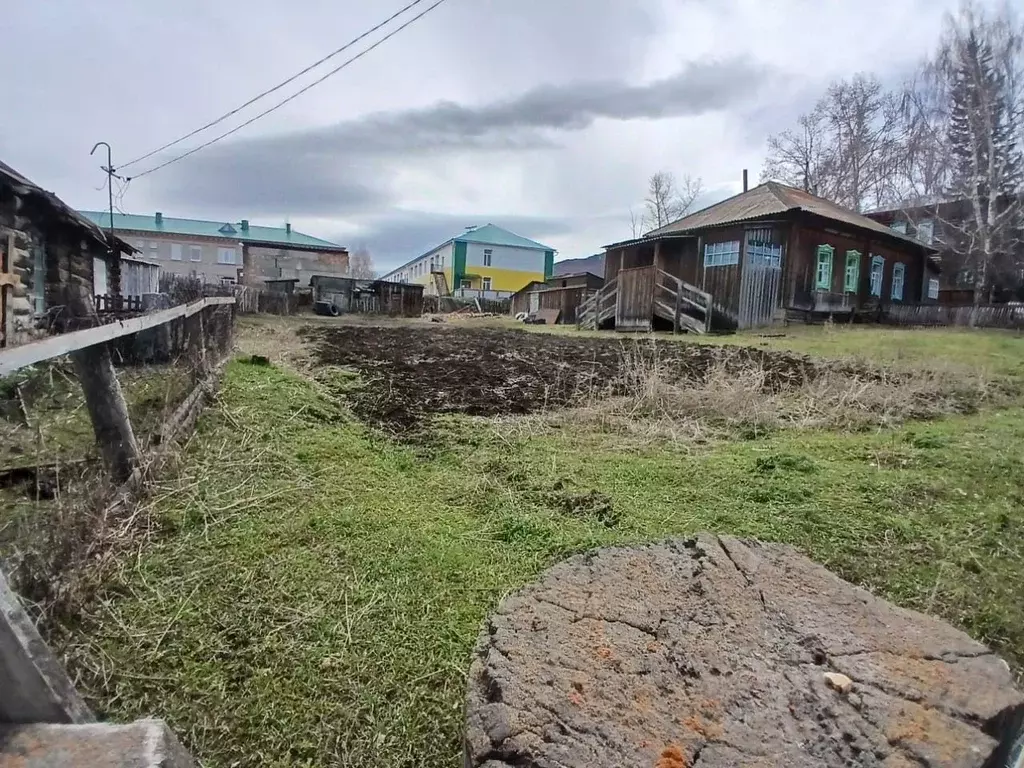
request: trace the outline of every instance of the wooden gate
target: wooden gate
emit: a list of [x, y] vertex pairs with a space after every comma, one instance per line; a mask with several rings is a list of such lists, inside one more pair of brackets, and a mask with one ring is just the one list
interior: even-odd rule
[[773, 321], [779, 302], [782, 278], [782, 268], [783, 248], [781, 244], [774, 242], [772, 229], [756, 229], [747, 231], [741, 278], [738, 319], [738, 328], [742, 329], [770, 325]]
[[615, 330], [620, 331], [650, 331], [652, 327], [656, 267], [652, 266], [624, 269], [618, 272], [618, 286], [615, 319]]

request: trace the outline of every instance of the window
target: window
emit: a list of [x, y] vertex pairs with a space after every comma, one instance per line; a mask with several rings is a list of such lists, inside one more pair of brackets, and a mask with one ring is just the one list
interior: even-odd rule
[[482, 289], [485, 291], [490, 291], [492, 284], [492, 279], [488, 277], [482, 278]]
[[752, 265], [773, 268], [777, 269], [781, 268], [782, 250], [782, 246], [769, 242], [752, 240], [748, 240], [747, 245], [747, 263]]
[[830, 291], [832, 284], [832, 276], [834, 253], [834, 248], [829, 245], [818, 245], [817, 250], [816, 290]]
[[460, 287], [463, 289], [470, 289], [471, 287], [471, 280], [467, 279], [463, 279], [462, 281], [461, 279]]
[[493, 253], [492, 249], [484, 249], [483, 254], [483, 266], [489, 267], [492, 266], [492, 261]]
[[929, 245], [933, 243], [934, 239], [934, 221], [930, 219], [925, 219], [920, 222], [917, 228], [917, 239]]
[[844, 281], [844, 292], [851, 293], [857, 293], [859, 280], [860, 252], [854, 250], [846, 251], [846, 257]]
[[905, 265], [898, 262], [893, 265], [893, 271], [891, 289], [891, 299], [898, 300], [903, 300], [904, 287]]
[[218, 247], [217, 262], [218, 264], [227, 265], [234, 265], [236, 262], [236, 249], [234, 248]]
[[182, 253], [183, 249], [182, 245], [177, 243], [171, 243], [171, 253], [170, 257], [172, 261], [182, 261], [183, 259]]
[[190, 260], [193, 262], [202, 262], [202, 250], [201, 246], [190, 246]]
[[156, 251], [159, 249], [159, 245], [158, 241], [149, 241], [148, 245], [151, 252], [152, 251]]
[[884, 271], [884, 258], [874, 254], [871, 261], [870, 284], [870, 292], [872, 296], [881, 297]]
[[907, 222], [903, 221], [896, 221], [891, 224], [890, 227], [893, 230], [902, 234], [906, 234], [907, 230]]
[[939, 280], [936, 278], [932, 278], [928, 279], [927, 294], [928, 299], [938, 299], [939, 293]]
[[710, 267], [736, 265], [739, 263], [740, 241], [730, 241], [732, 242], [714, 243], [705, 244], [704, 264], [705, 268]]

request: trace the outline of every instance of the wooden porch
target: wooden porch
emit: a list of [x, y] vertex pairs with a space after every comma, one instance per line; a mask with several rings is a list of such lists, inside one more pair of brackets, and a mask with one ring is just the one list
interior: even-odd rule
[[596, 330], [614, 323], [615, 330], [622, 332], [649, 332], [654, 329], [654, 319], [659, 318], [670, 324], [673, 332], [683, 331], [702, 334], [710, 331], [713, 309], [712, 295], [653, 265], [620, 269], [612, 279], [578, 308], [577, 322], [580, 328]]

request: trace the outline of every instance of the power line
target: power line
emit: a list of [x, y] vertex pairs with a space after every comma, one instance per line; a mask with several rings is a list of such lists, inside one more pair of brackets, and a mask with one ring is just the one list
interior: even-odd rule
[[186, 152], [150, 169], [137, 174], [131, 178], [137, 179], [152, 173], [196, 153], [233, 134], [283, 106], [361, 58], [442, 4], [446, 0], [436, 0], [433, 4], [390, 32], [372, 45], [344, 62], [321, 77], [274, 105], [232, 129]]
[[299, 72], [271, 88], [260, 93], [244, 103], [200, 127], [162, 146], [121, 165], [121, 169], [135, 164], [184, 141], [220, 123], [261, 99], [279, 90], [317, 67], [348, 49], [388, 24], [412, 8], [425, 0], [413, 0], [394, 14], [344, 45], [318, 60]]

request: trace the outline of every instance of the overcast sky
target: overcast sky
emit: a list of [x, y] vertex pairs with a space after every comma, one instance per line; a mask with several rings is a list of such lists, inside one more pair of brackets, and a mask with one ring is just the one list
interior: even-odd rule
[[[450, 0], [328, 81], [230, 138], [130, 185], [120, 203], [124, 211], [276, 225], [288, 220], [299, 230], [351, 246], [365, 242], [382, 270], [418, 255], [469, 225], [492, 222], [556, 247], [560, 259], [587, 255], [629, 235], [629, 209], [642, 201], [647, 176], [661, 169], [703, 177], [710, 201], [738, 191], [744, 166], [758, 178], [767, 135], [786, 127], [833, 79], [868, 70], [895, 82], [933, 47], [949, 0], [504, 0]], [[19, 64], [5, 73], [0, 158], [79, 208], [105, 209], [104, 177], [88, 150], [100, 139], [113, 144], [115, 166], [188, 132], [292, 74], [369, 28], [405, 4], [405, 0], [182, 0], [164, 4], [135, 0], [10, 0], [3, 12], [4, 61]], [[149, 168], [153, 160], [125, 169], [126, 175]]]

